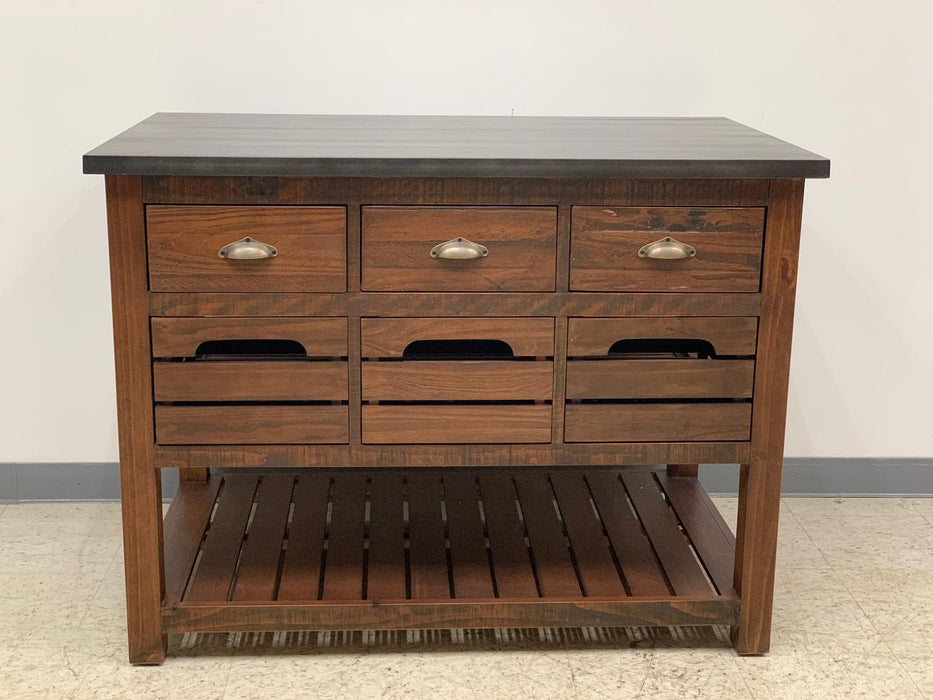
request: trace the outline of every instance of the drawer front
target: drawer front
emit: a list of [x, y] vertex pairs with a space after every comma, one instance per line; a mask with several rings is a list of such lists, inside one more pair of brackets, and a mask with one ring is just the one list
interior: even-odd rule
[[237, 361], [199, 362], [156, 362], [153, 366], [154, 398], [158, 402], [331, 401], [348, 401], [348, 375], [346, 362]]
[[[764, 225], [764, 208], [717, 208], [705, 209], [670, 207], [599, 207], [584, 206], [572, 208], [570, 289], [584, 291], [711, 292], [757, 292], [759, 288]], [[679, 259], [659, 259], [639, 256], [642, 247], [667, 238], [693, 248], [696, 254]]]
[[154, 358], [167, 358], [196, 357], [203, 344], [208, 343], [248, 341], [282, 341], [298, 344], [308, 357], [334, 358], [347, 356], [347, 318], [206, 318], [184, 317], [157, 317], [151, 319], [152, 354]]
[[[486, 292], [555, 291], [557, 212], [556, 207], [444, 207], [370, 206], [362, 209], [362, 290], [367, 291], [465, 291]], [[449, 252], [442, 251], [436, 256], [430, 255], [435, 247], [458, 239], [484, 247], [487, 254], [482, 254], [479, 248], [470, 248], [478, 258], [446, 258]]]
[[551, 400], [553, 384], [553, 362], [477, 361], [404, 361], [400, 362], [366, 362], [362, 368], [362, 395], [364, 401], [479, 401], [502, 400]]
[[681, 359], [666, 360], [648, 359], [644, 360], [611, 360], [602, 362], [580, 361], [569, 361], [567, 366], [566, 399], [603, 399], [607, 400], [646, 399], [706, 399], [751, 398], [754, 372], [754, 360], [703, 360]]
[[656, 318], [570, 318], [568, 324], [568, 356], [573, 357], [606, 357], [614, 345], [621, 341], [658, 339], [665, 340], [702, 340], [709, 343], [714, 354], [721, 356], [753, 356], [756, 351], [757, 328], [758, 320], [753, 317], [660, 317]]
[[364, 405], [362, 409], [362, 442], [369, 444], [435, 444], [549, 443], [551, 439], [551, 405], [485, 405], [429, 406], [407, 405], [402, 406]]
[[[150, 290], [157, 292], [341, 292], [346, 291], [346, 210], [342, 207], [225, 206], [153, 205], [146, 208], [150, 282]], [[249, 238], [276, 248], [276, 256], [256, 259], [235, 259], [218, 255], [222, 247]]]
[[668, 442], [703, 441], [746, 441], [750, 438], [751, 403], [678, 403], [640, 404], [576, 404], [567, 406], [565, 416], [565, 441], [569, 443], [590, 442]]
[[366, 358], [403, 358], [406, 349], [413, 343], [429, 341], [476, 341], [491, 340], [506, 344], [514, 357], [549, 357], [554, 355], [554, 319], [549, 317], [527, 318], [471, 318], [439, 317], [435, 318], [365, 318], [361, 320], [362, 356]]
[[346, 444], [348, 440], [348, 415], [346, 406], [160, 406], [155, 407], [156, 442], [165, 445], [198, 444], [206, 445], [243, 444]]

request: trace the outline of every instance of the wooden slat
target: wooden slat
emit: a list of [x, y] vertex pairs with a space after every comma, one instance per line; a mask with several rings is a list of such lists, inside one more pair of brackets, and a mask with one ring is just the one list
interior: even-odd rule
[[[362, 216], [362, 290], [371, 291], [555, 291], [557, 207], [495, 208], [487, 207], [422, 207], [402, 206], [384, 207], [364, 206]], [[459, 237], [466, 238], [489, 249], [488, 256], [470, 260], [445, 260], [428, 255], [434, 246]]]
[[614, 343], [620, 340], [649, 339], [682, 339], [704, 340], [712, 344], [716, 353], [720, 355], [754, 355], [756, 346], [757, 318], [751, 317], [695, 317], [623, 318], [570, 318], [569, 323], [569, 343], [568, 354], [572, 357], [595, 356], [606, 356]]
[[227, 600], [235, 572], [258, 481], [257, 476], [243, 475], [224, 476], [224, 483], [219, 498], [217, 510], [203, 546], [201, 559], [192, 581], [186, 600], [192, 602], [218, 602]]
[[586, 477], [590, 490], [615, 552], [630, 593], [634, 596], [662, 596], [670, 594], [670, 590], [655, 557], [650, 541], [642, 531], [642, 527], [629, 506], [627, 495], [616, 473], [596, 470], [587, 472]]
[[631, 442], [679, 440], [716, 441], [729, 440], [748, 441], [751, 421], [751, 403], [671, 403], [655, 404], [641, 403], [636, 404], [575, 404], [566, 406], [565, 423], [565, 441], [570, 442]]
[[294, 506], [292, 521], [289, 528], [287, 549], [284, 561], [277, 599], [285, 601], [305, 601], [318, 599], [321, 579], [321, 565], [331, 477], [319, 474], [301, 474], [295, 486], [293, 498]]
[[[677, 207], [652, 208], [638, 207], [578, 207], [573, 208], [570, 289], [596, 291], [736, 292], [757, 292], [759, 288], [765, 210], [761, 208], [715, 208], [707, 210]], [[671, 260], [641, 258], [637, 254], [640, 248], [665, 237], [671, 237], [696, 249], [696, 256], [687, 259]]]
[[153, 362], [154, 400], [164, 402], [267, 401], [346, 401], [348, 397], [348, 383], [347, 362], [231, 361], [199, 362]]
[[155, 408], [156, 424], [156, 439], [161, 444], [285, 444], [347, 443], [347, 406], [314, 406], [289, 405], [275, 406], [196, 406], [160, 405]]
[[675, 512], [689, 534], [690, 539], [709, 575], [721, 594], [728, 594], [732, 592], [734, 567], [735, 539], [713, 503], [696, 478], [670, 477], [665, 474], [659, 474], [658, 478]]
[[242, 549], [232, 599], [238, 601], [265, 601], [274, 599], [280, 560], [295, 477], [290, 474], [273, 474], [262, 476], [255, 498], [256, 510]]
[[[196, 206], [169, 206], [156, 205], [147, 207], [147, 230], [150, 289], [156, 292], [341, 292], [346, 290], [346, 212], [344, 207]], [[248, 236], [279, 249], [277, 257], [261, 260], [232, 260], [219, 257], [218, 252], [222, 247]]]
[[370, 490], [370, 513], [369, 546], [367, 573], [367, 599], [378, 602], [385, 600], [400, 600], [406, 598], [405, 543], [402, 482], [402, 477], [399, 473], [379, 472], [372, 475]]
[[679, 528], [674, 513], [664, 500], [653, 474], [647, 471], [627, 471], [622, 473], [622, 479], [633, 505], [673, 589], [676, 596], [705, 595], [711, 594], [711, 588], [702, 573], [689, 547], [688, 540]]
[[366, 481], [364, 475], [353, 473], [338, 476], [335, 481], [324, 578], [323, 599], [328, 600], [359, 600], [362, 596]]
[[216, 476], [207, 483], [185, 483], [180, 485], [164, 520], [163, 530], [165, 537], [164, 551], [165, 571], [165, 602], [172, 604], [181, 601], [191, 573], [194, 561], [203, 539], [222, 479]]
[[407, 478], [406, 492], [408, 504], [409, 522], [411, 599], [445, 599], [450, 597], [450, 588], [444, 538], [444, 525], [441, 512], [441, 488], [440, 477], [435, 475], [412, 475]]
[[516, 501], [517, 497], [511, 477], [507, 474], [486, 472], [478, 475], [492, 558], [497, 591], [500, 597], [513, 598], [537, 598], [538, 593]]
[[572, 361], [567, 364], [567, 399], [691, 399], [714, 398], [751, 398], [755, 361], [748, 360], [677, 359], [621, 359], [623, 360]]
[[478, 492], [475, 475], [452, 472], [444, 475], [443, 480], [451, 555], [455, 598], [493, 598], [493, 589], [488, 557], [478, 501]]
[[527, 532], [530, 543], [539, 584], [543, 597], [579, 596], [581, 591], [567, 547], [566, 540], [553, 505], [554, 496], [547, 482], [538, 476], [521, 473], [515, 475], [515, 481]]
[[589, 492], [582, 473], [556, 472], [551, 475], [551, 480], [579, 572], [584, 596], [619, 596], [625, 593], [619, 574], [612, 559], [608, 543], [602, 531], [602, 525], [591, 505]]
[[551, 406], [543, 404], [520, 405], [428, 405], [366, 405], [362, 407], [363, 442], [368, 444], [493, 443], [550, 443]]
[[414, 341], [423, 340], [499, 340], [509, 344], [515, 357], [539, 357], [552, 356], [554, 352], [554, 318], [480, 318], [456, 317], [452, 318], [365, 318], [361, 319], [362, 337], [362, 356], [369, 358], [400, 358], [408, 345]]
[[199, 346], [206, 341], [232, 340], [292, 340], [301, 344], [309, 357], [341, 357], [347, 355], [347, 320], [343, 318], [205, 318], [175, 317], [175, 318], [151, 318], [152, 354], [153, 358], [184, 357], [194, 357]]
[[364, 363], [362, 367], [362, 383], [363, 401], [480, 401], [503, 400], [550, 400], [552, 395], [553, 375], [553, 362], [519, 362], [507, 361], [418, 361]]

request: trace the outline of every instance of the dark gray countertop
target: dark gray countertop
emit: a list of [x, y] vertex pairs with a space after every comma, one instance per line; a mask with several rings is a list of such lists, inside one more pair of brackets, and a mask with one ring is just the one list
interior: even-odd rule
[[157, 113], [84, 155], [84, 173], [158, 175], [542, 177], [824, 178], [829, 176], [830, 162], [825, 158], [725, 118], [621, 118], [286, 115], [177, 113]]

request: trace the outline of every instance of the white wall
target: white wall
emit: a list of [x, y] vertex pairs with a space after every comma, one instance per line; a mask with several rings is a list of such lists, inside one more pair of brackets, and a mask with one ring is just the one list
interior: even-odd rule
[[933, 326], [930, 313], [933, 240], [928, 205], [933, 115], [928, 2], [902, 0], [665, 1], [645, 2], [578, 1], [362, 2], [261, 1], [0, 0], [0, 461], [114, 461], [116, 453], [103, 178], [80, 174], [82, 153], [155, 111], [200, 111], [562, 115], [725, 115], [833, 158], [833, 179], [808, 183], [805, 213], [787, 443], [788, 456], [933, 456]]

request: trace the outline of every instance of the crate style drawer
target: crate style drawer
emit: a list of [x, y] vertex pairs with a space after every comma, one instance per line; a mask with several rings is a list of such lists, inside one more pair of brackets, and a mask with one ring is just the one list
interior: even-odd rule
[[664, 403], [654, 404], [636, 403], [632, 404], [576, 404], [567, 406], [565, 416], [565, 441], [569, 443], [591, 442], [746, 441], [750, 438], [751, 403]]
[[154, 399], [158, 402], [219, 402], [272, 401], [346, 401], [348, 397], [348, 374], [346, 362], [272, 361], [246, 361], [158, 362], [153, 364]]
[[232, 206], [149, 205], [146, 209], [150, 288], [154, 292], [341, 292], [346, 291], [346, 211], [343, 207]]
[[570, 290], [586, 291], [709, 292], [758, 292], [759, 286], [764, 224], [764, 208], [750, 208], [612, 207], [579, 206], [572, 208]]
[[478, 207], [366, 206], [362, 213], [362, 290], [367, 291], [435, 291], [522, 292], [555, 291], [557, 215], [556, 207]]
[[156, 405], [155, 410], [156, 443], [166, 445], [305, 444], [346, 444], [348, 440], [348, 410], [346, 406], [315, 405], [309, 406], [296, 405], [228, 406], [221, 405], [201, 406]]
[[477, 401], [506, 400], [548, 400], [552, 398], [553, 376], [553, 362], [475, 361], [413, 361], [409, 362], [364, 362], [362, 369], [362, 395], [364, 401]]
[[549, 443], [551, 439], [551, 406], [546, 404], [536, 405], [363, 405], [362, 410], [362, 436], [364, 444], [466, 444]]
[[[480, 318], [437, 317], [433, 318], [365, 318], [361, 320], [362, 356], [368, 358], [401, 358], [410, 353], [424, 352], [415, 344], [439, 341], [491, 341], [508, 346], [500, 349], [510, 352], [512, 357], [549, 357], [554, 355], [554, 319], [549, 317], [517, 318], [502, 318], [498, 317]], [[487, 348], [477, 347], [480, 352]]]

